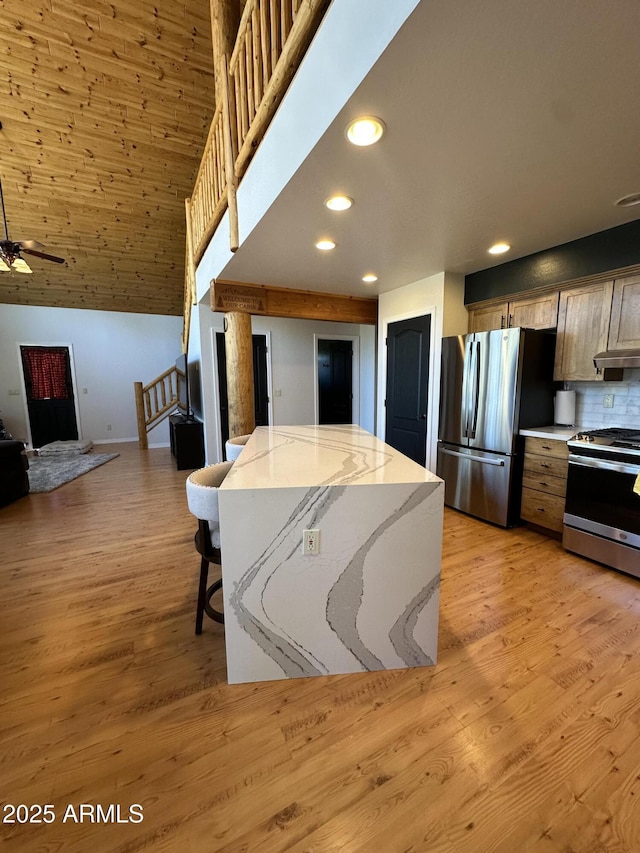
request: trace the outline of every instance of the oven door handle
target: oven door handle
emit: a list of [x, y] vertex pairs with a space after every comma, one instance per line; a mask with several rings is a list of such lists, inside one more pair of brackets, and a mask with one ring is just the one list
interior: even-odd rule
[[636, 475], [640, 474], [640, 465], [631, 465], [618, 462], [570, 454], [568, 458], [569, 465], [612, 471], [618, 473]]

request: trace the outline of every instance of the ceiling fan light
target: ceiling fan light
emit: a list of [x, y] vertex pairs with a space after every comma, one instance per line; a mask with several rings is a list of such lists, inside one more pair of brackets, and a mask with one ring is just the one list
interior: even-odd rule
[[20, 257], [13, 260], [11, 265], [15, 272], [27, 274], [31, 274], [32, 270], [24, 259]]
[[0, 271], [10, 271], [10, 268], [3, 258], [0, 257]]

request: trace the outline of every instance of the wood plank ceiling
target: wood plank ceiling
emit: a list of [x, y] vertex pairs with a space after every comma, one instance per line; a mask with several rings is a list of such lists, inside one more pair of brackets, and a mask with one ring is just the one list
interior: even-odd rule
[[32, 239], [45, 244], [45, 252], [66, 258], [63, 266], [28, 256], [33, 275], [0, 272], [0, 302], [164, 314], [182, 314], [185, 240], [184, 198], [190, 196], [215, 105], [209, 0], [0, 0], [0, 122], [0, 168], [11, 240]]

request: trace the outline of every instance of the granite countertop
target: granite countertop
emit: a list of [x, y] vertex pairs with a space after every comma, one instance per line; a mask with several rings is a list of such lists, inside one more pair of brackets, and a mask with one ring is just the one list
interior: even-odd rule
[[533, 437], [563, 441], [567, 441], [579, 432], [579, 427], [561, 426], [544, 426], [525, 429], [520, 429], [519, 434], [524, 436]]

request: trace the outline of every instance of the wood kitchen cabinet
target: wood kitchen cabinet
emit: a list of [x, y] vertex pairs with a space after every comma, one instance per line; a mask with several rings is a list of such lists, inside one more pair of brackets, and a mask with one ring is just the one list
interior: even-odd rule
[[565, 441], [544, 439], [535, 437], [526, 437], [521, 512], [521, 519], [557, 533], [562, 533], [566, 491], [566, 485], [568, 465], [568, 448]]
[[607, 349], [611, 350], [630, 349], [640, 349], [640, 275], [636, 275], [614, 280], [608, 343]]
[[479, 307], [471, 310], [469, 320], [469, 332], [476, 332], [504, 328], [518, 327], [536, 329], [555, 329], [557, 324], [559, 291], [547, 294], [539, 295]]
[[613, 280], [561, 291], [559, 301], [556, 352], [554, 371], [555, 381], [576, 380], [598, 381], [604, 378], [603, 373], [595, 368], [593, 360], [595, 354], [607, 349], [610, 318], [614, 285]]

